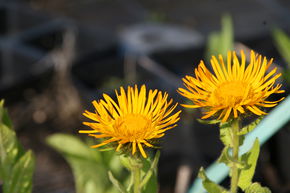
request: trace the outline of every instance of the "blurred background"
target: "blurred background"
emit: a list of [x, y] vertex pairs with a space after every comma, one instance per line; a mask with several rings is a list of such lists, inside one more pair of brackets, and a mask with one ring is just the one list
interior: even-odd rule
[[[180, 103], [187, 102], [176, 93], [176, 89], [182, 86], [181, 78], [186, 75], [192, 75], [194, 67], [203, 59], [208, 60], [209, 54], [224, 53], [226, 49], [247, 50], [253, 49], [269, 58], [273, 57], [276, 65], [285, 76], [281, 80], [288, 95], [288, 70], [290, 50], [290, 39], [287, 39], [290, 31], [290, 1], [282, 0], [157, 0], [0, 0], [0, 98], [4, 98], [18, 136], [24, 147], [32, 149], [36, 156], [36, 166], [33, 193], [75, 193], [75, 184], [73, 174], [65, 159], [46, 143], [46, 137], [56, 133], [64, 133], [78, 135], [78, 130], [82, 128], [81, 122], [85, 120], [82, 116], [83, 109], [91, 109], [91, 100], [100, 98], [104, 92], [111, 94], [122, 85], [145, 84], [152, 89], [156, 88], [169, 92], [170, 96]], [[222, 148], [218, 138], [218, 128], [200, 124], [194, 120], [200, 116], [200, 111], [184, 111], [178, 127], [168, 131], [162, 143], [162, 150], [159, 165], [160, 193], [184, 193], [196, 177], [198, 169], [202, 166], [206, 167], [217, 158]], [[290, 192], [290, 155], [287, 149], [290, 144], [290, 129], [285, 127], [263, 146], [258, 166], [256, 178], [277, 193]], [[281, 43], [287, 45], [283, 53]]]

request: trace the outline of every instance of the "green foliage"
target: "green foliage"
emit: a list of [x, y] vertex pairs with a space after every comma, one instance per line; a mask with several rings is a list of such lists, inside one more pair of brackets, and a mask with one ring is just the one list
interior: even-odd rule
[[[138, 164], [141, 169], [141, 180], [140, 187], [142, 191], [142, 193], [156, 193], [159, 191], [158, 190], [157, 168], [160, 155], [160, 151], [157, 151], [153, 159], [150, 156], [146, 159], [142, 157], [143, 158], [138, 159], [138, 163], [135, 162], [137, 161], [130, 156], [126, 156], [124, 155], [120, 156], [121, 160], [121, 162], [129, 171], [133, 171], [135, 169], [134, 165]], [[134, 182], [134, 178], [131, 178], [131, 181], [127, 189], [128, 192], [131, 192], [131, 189]]]
[[157, 193], [158, 189], [158, 185], [157, 172], [158, 163], [160, 155], [160, 151], [157, 151], [155, 155], [153, 161], [150, 157], [146, 159], [143, 159], [143, 166], [142, 175], [143, 177], [141, 182], [141, 186], [143, 189], [142, 193]]
[[233, 147], [232, 132], [231, 126], [230, 122], [225, 122], [227, 123], [221, 123], [220, 126], [220, 139], [226, 147]]
[[232, 20], [230, 16], [226, 14], [222, 17], [222, 21], [221, 22], [222, 28], [220, 32], [214, 32], [209, 35], [208, 39], [206, 57], [209, 62], [211, 56], [214, 55], [221, 54], [225, 57], [226, 56], [228, 51], [233, 49], [234, 38], [233, 35], [233, 29]]
[[[220, 139], [226, 147], [231, 147], [232, 149], [233, 145], [233, 141], [232, 124], [231, 126], [232, 122], [233, 121], [228, 121], [230, 122], [220, 123]], [[239, 138], [239, 145], [242, 145], [244, 140], [244, 136], [242, 135], [240, 135]]]
[[212, 120], [209, 120], [197, 119], [198, 122], [205, 124], [217, 124], [221, 122], [221, 121], [216, 119]]
[[[254, 121], [241, 129], [239, 129], [239, 120], [231, 120], [225, 123], [220, 123], [220, 138], [224, 145], [225, 146], [220, 156], [217, 161], [225, 164], [230, 168], [231, 186], [231, 191], [236, 193], [236, 187], [240, 187], [244, 191], [251, 193], [268, 193], [269, 189], [261, 187], [258, 183], [252, 183], [252, 181], [255, 171], [260, 149], [259, 141], [256, 139], [251, 149], [246, 153], [240, 156], [237, 148], [242, 145], [245, 135], [252, 131], [259, 123], [264, 117], [260, 117]], [[199, 177], [203, 180], [203, 185], [209, 193], [220, 192], [224, 190], [219, 186], [208, 179], [205, 174], [202, 168], [199, 173]]]
[[256, 129], [256, 127], [264, 117], [265, 116], [261, 116], [254, 121], [248, 125], [242, 128], [238, 134], [239, 135], [245, 135], [252, 131], [255, 127]]
[[212, 181], [207, 177], [203, 168], [200, 168], [198, 175], [199, 178], [202, 179], [203, 186], [208, 192], [213, 193], [230, 193], [227, 190], [217, 184]]
[[34, 170], [35, 160], [33, 153], [31, 151], [25, 152], [19, 143], [16, 137], [15, 131], [12, 130], [12, 123], [10, 119], [6, 110], [3, 106], [4, 104], [3, 99], [0, 103], [0, 178], [3, 183], [3, 193], [30, 193], [32, 190], [32, 178]]
[[251, 185], [254, 174], [256, 167], [256, 165], [258, 158], [260, 150], [260, 147], [258, 139], [256, 139], [250, 151], [246, 153], [241, 156], [241, 160], [245, 163], [246, 163], [246, 167], [244, 168], [240, 171], [240, 175], [238, 183], [238, 186], [243, 190], [244, 190]]
[[263, 187], [258, 183], [254, 183], [252, 184], [246, 189], [245, 193], [271, 193], [271, 192], [267, 187]]
[[290, 37], [284, 32], [280, 29], [274, 29], [273, 32], [272, 32], [275, 44], [280, 54], [286, 62], [287, 63], [289, 68], [290, 68]]
[[229, 149], [230, 149], [229, 147], [225, 147], [222, 152], [220, 156], [217, 161], [220, 163], [224, 163], [225, 164], [229, 167], [232, 167], [234, 165], [238, 168], [244, 168], [245, 166], [244, 162], [242, 162], [238, 160], [234, 160], [232, 156], [229, 153]]
[[108, 174], [109, 178], [113, 185], [117, 188], [120, 193], [125, 193], [127, 192], [123, 185], [114, 177], [111, 171], [109, 171]]
[[278, 51], [287, 64], [288, 68], [289, 69], [285, 69], [283, 73], [283, 77], [289, 84], [290, 82], [290, 38], [285, 32], [280, 29], [274, 29], [272, 32], [274, 40], [276, 46]]
[[[67, 161], [71, 167], [75, 178], [76, 190], [77, 193], [89, 193], [93, 192], [112, 193], [116, 193], [120, 190], [112, 187], [110, 180], [115, 179], [114, 174], [118, 179], [122, 179], [120, 184], [126, 184], [127, 178], [124, 174], [123, 166], [121, 164], [118, 157], [113, 151], [100, 151], [93, 149], [89, 147], [89, 142], [85, 143], [78, 138], [77, 137], [65, 134], [55, 134], [47, 138], [47, 143], [52, 147], [58, 151]], [[108, 171], [110, 172], [108, 177]]]

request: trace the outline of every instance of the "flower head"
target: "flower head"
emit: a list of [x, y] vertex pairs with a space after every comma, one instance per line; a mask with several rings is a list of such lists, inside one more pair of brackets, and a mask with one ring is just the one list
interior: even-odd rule
[[282, 98], [277, 101], [269, 101], [265, 100], [273, 93], [283, 93], [284, 91], [280, 89], [282, 85], [280, 84], [274, 85], [275, 81], [281, 76], [281, 73], [276, 74], [277, 69], [275, 68], [266, 73], [272, 63], [273, 59], [268, 61], [266, 58], [251, 51], [250, 62], [246, 67], [246, 60], [244, 52], [241, 50], [241, 59], [240, 62], [235, 52], [228, 52], [226, 64], [220, 54], [218, 60], [214, 55], [211, 59], [211, 64], [214, 74], [207, 69], [203, 61], [202, 60], [195, 71], [195, 77], [187, 76], [182, 79], [187, 90], [179, 87], [178, 91], [181, 95], [191, 100], [195, 104], [191, 105], [183, 105], [184, 107], [193, 108], [205, 108], [205, 115], [201, 118], [204, 119], [215, 116], [224, 123], [230, 118], [237, 118], [239, 114], [243, 114], [247, 112], [251, 112], [257, 115], [262, 115], [267, 114], [261, 110], [261, 107], [273, 107], [280, 101], [284, 99]]
[[166, 130], [170, 129], [176, 126], [176, 123], [179, 119], [180, 110], [174, 114], [172, 113], [178, 104], [172, 105], [173, 101], [172, 99], [168, 101], [168, 94], [157, 90], [149, 90], [147, 95], [145, 85], [142, 85], [139, 93], [138, 88], [135, 84], [135, 88], [128, 86], [127, 93], [122, 86], [119, 93], [116, 91], [117, 102], [107, 95], [103, 94], [103, 99], [92, 102], [95, 109], [94, 113], [86, 111], [83, 115], [96, 122], [84, 122], [85, 125], [89, 126], [93, 130], [80, 130], [79, 133], [87, 133], [91, 136], [104, 139], [103, 143], [91, 146], [95, 148], [111, 143], [116, 145], [116, 151], [118, 151], [124, 146], [129, 146], [132, 150], [132, 154], [135, 154], [138, 148], [142, 156], [146, 158], [147, 156], [144, 150], [143, 146], [152, 147], [151, 141], [158, 138], [161, 138]]

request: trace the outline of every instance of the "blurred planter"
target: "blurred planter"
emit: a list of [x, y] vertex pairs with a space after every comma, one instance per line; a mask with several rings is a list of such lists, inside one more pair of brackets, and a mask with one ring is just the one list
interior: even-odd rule
[[114, 89], [115, 89], [124, 84], [123, 58], [120, 54], [117, 45], [117, 40], [115, 36], [111, 33], [105, 30], [100, 29], [86, 28], [82, 27], [78, 27], [76, 35], [76, 42], [75, 59], [72, 65], [72, 74], [74, 81], [80, 92], [85, 101], [90, 102], [96, 98], [101, 97], [102, 93], [114, 93]]
[[27, 7], [26, 6], [9, 3], [3, 3], [1, 4], [0, 5], [0, 36], [1, 38], [10, 36], [14, 36], [20, 33], [32, 30], [32, 29], [46, 24], [50, 19], [46, 16]]
[[7, 102], [10, 102], [18, 100], [22, 93], [26, 88], [39, 88], [43, 87], [47, 83], [46, 79], [51, 76], [52, 70], [51, 65], [51, 61], [47, 59], [44, 60], [42, 56], [35, 54], [31, 51], [28, 55], [28, 50], [23, 51], [22, 48], [13, 48], [2, 47], [0, 50], [0, 62], [1, 67], [0, 76], [0, 98], [5, 98]]
[[52, 62], [47, 58], [45, 58], [36, 51], [25, 46], [19, 41], [21, 37], [39, 30], [44, 27], [49, 23], [53, 21], [52, 19], [23, 5], [21, 5], [10, 3], [1, 3], [0, 6], [0, 72], [0, 98], [6, 98], [7, 103], [8, 102], [19, 99], [26, 88], [37, 87], [41, 88], [45, 84], [45, 80], [51, 75], [52, 69]]
[[[71, 66], [72, 66], [72, 73], [73, 79], [79, 89], [81, 94], [87, 100], [94, 98], [96, 94], [102, 92], [98, 89], [101, 87], [108, 88], [104, 90], [110, 90], [110, 84], [114, 84], [121, 85], [120, 80], [123, 76], [123, 64], [122, 57], [118, 54], [116, 37], [108, 31], [99, 29], [86, 27], [66, 20], [60, 20], [51, 25], [35, 33], [31, 33], [21, 37], [21, 42], [26, 46], [42, 55], [44, 55], [62, 46], [64, 38], [64, 34], [69, 30], [73, 32], [75, 40], [75, 45], [73, 59]], [[105, 84], [106, 86], [101, 86]]]

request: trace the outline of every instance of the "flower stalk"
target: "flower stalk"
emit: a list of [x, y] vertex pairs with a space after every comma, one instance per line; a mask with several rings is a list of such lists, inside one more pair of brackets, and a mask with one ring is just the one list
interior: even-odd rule
[[251, 149], [245, 153], [239, 156], [239, 148], [243, 141], [244, 136], [256, 127], [257, 120], [244, 127], [240, 128], [240, 122], [246, 114], [254, 114], [259, 116], [258, 123], [262, 116], [268, 114], [264, 111], [264, 107], [268, 108], [276, 106], [284, 97], [275, 101], [266, 100], [270, 95], [282, 93], [286, 91], [281, 90], [282, 85], [274, 83], [282, 74], [277, 72], [277, 68], [269, 68], [273, 62], [273, 58], [269, 60], [251, 50], [250, 59], [247, 63], [245, 52], [241, 51], [239, 58], [235, 51], [229, 51], [225, 61], [221, 54], [217, 57], [213, 56], [210, 60], [212, 71], [206, 67], [202, 60], [194, 71], [195, 76], [186, 76], [182, 79], [185, 87], [177, 89], [179, 93], [193, 102], [193, 104], [181, 104], [187, 108], [204, 108], [204, 114], [201, 119], [213, 118], [207, 121], [210, 124], [220, 123], [220, 138], [225, 146], [218, 160], [219, 163], [224, 163], [230, 168], [231, 184], [229, 190], [215, 183], [208, 178], [202, 167], [199, 172], [199, 176], [202, 180], [205, 188], [209, 193], [237, 193], [239, 188], [245, 192], [270, 192], [269, 190], [252, 181], [260, 150], [260, 145], [258, 139], [256, 139]]
[[141, 193], [140, 188], [141, 190], [140, 185], [141, 169], [138, 167], [136, 167], [132, 172], [132, 173], [134, 180], [134, 193]]
[[142, 162], [141, 161], [138, 157], [134, 156], [132, 156], [131, 163], [132, 171], [131, 169], [131, 174], [133, 178], [133, 193], [141, 193], [141, 170], [143, 166]]
[[232, 149], [232, 157], [234, 161], [235, 162], [230, 169], [231, 171], [231, 189], [230, 187], [231, 193], [237, 193], [238, 183], [239, 177], [239, 173], [237, 165], [235, 163], [237, 163], [239, 159], [239, 134], [238, 136], [239, 128], [239, 121], [238, 119], [234, 119], [232, 122], [232, 128], [231, 126], [232, 132], [232, 142], [233, 146]]

